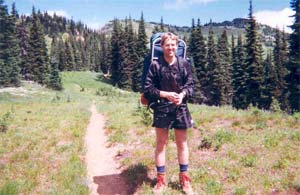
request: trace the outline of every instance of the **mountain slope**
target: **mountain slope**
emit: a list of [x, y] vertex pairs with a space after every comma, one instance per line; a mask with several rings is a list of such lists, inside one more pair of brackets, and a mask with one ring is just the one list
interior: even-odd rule
[[[238, 34], [245, 34], [245, 30], [247, 23], [248, 19], [242, 18], [236, 18], [231, 21], [224, 21], [219, 23], [213, 22], [212, 24], [215, 35], [217, 38], [225, 30], [227, 30], [227, 34], [231, 37], [228, 38], [231, 39], [232, 33], [236, 38]], [[258, 24], [258, 32], [261, 36], [261, 40], [266, 47], [272, 47], [274, 43], [275, 37], [275, 31], [276, 29], [266, 25]], [[191, 27], [183, 26], [178, 26], [165, 24], [165, 28], [179, 35], [181, 38], [188, 37], [191, 31]], [[152, 22], [145, 22], [146, 33], [149, 38], [151, 37], [152, 33], [156, 26], [160, 26], [160, 23]], [[100, 29], [99, 32], [106, 33], [110, 34], [112, 32], [113, 22], [114, 21], [110, 21]], [[208, 23], [203, 25], [202, 31], [204, 36], [208, 38], [209, 27], [210, 29], [210, 24]], [[134, 30], [137, 32], [138, 28], [139, 20], [132, 20]], [[124, 20], [121, 20], [122, 24], [126, 25], [125, 24]]]

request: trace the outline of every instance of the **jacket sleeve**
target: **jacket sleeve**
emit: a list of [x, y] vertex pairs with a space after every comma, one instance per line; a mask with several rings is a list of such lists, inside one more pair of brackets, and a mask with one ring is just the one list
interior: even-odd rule
[[158, 89], [159, 85], [159, 65], [155, 60], [154, 62], [150, 64], [150, 67], [148, 73], [146, 77], [144, 88], [144, 94], [147, 99], [159, 99], [160, 97], [160, 90]]
[[192, 97], [194, 93], [194, 82], [192, 70], [190, 63], [188, 61], [184, 60], [183, 64], [184, 68], [184, 75], [182, 91], [184, 91], [186, 94], [185, 98], [187, 99]]

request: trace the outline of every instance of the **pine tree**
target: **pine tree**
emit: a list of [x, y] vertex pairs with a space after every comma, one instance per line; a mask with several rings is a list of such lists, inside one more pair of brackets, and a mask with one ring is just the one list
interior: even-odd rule
[[137, 53], [137, 37], [133, 30], [133, 26], [131, 17], [129, 17], [128, 24], [126, 29], [125, 32], [127, 35], [127, 44], [128, 60], [127, 58], [128, 63], [126, 65], [127, 68], [125, 69], [129, 72], [127, 74], [129, 77], [130, 83], [130, 90], [137, 91], [138, 91], [140, 84], [140, 83], [136, 74], [133, 74], [137, 72], [134, 69], [139, 62], [139, 57]]
[[30, 33], [29, 46], [30, 44], [29, 54], [31, 62], [31, 65], [30, 72], [32, 75], [33, 80], [36, 81], [41, 84], [48, 84], [49, 80], [50, 69], [48, 56], [44, 32], [43, 34], [43, 29], [40, 22], [39, 16], [40, 15], [35, 13], [35, 9], [33, 6], [32, 13], [32, 24], [30, 29]]
[[119, 49], [121, 59], [119, 68], [119, 72], [118, 87], [122, 89], [128, 90], [132, 88], [132, 81], [131, 79], [132, 67], [133, 69], [132, 64], [130, 57], [129, 47], [130, 47], [128, 42], [129, 38], [129, 24], [127, 18], [125, 21], [125, 30], [121, 29], [120, 34], [121, 35], [119, 38], [120, 42], [119, 46], [120, 50]]
[[30, 46], [29, 43], [29, 35], [27, 30], [27, 26], [25, 22], [25, 16], [21, 16], [20, 22], [17, 26], [18, 36], [20, 49], [21, 65], [21, 73], [22, 77], [26, 80], [30, 80], [29, 76], [31, 63], [30, 62], [29, 56], [28, 54]]
[[194, 80], [194, 92], [193, 96], [191, 100], [192, 103], [200, 104], [206, 102], [206, 97], [203, 96], [203, 94], [202, 87], [200, 83], [201, 83], [198, 78], [197, 75], [196, 70], [195, 72], [195, 68], [194, 66], [190, 66], [192, 67], [192, 71]]
[[80, 51], [78, 42], [77, 42], [75, 37], [74, 36], [70, 36], [70, 40], [71, 46], [73, 52], [74, 58], [74, 70], [79, 71], [82, 66], [82, 58], [81, 53]]
[[53, 37], [52, 39], [51, 48], [50, 66], [51, 66], [50, 76], [48, 86], [49, 87], [55, 90], [62, 90], [62, 84], [59, 69], [59, 54], [57, 37]]
[[147, 45], [148, 41], [145, 28], [145, 23], [143, 15], [143, 13], [142, 12], [140, 21], [139, 23], [137, 39], [136, 47], [136, 51], [138, 59], [138, 60], [134, 67], [133, 71], [133, 91], [138, 92], [142, 91], [141, 87], [141, 83], [143, 67], [144, 58], [145, 58], [149, 51], [148, 52]]
[[94, 47], [95, 51], [94, 49], [95, 55], [94, 54], [95, 59], [95, 71], [98, 72], [100, 71], [101, 59], [101, 50], [100, 39], [99, 35], [95, 32], [93, 34], [95, 38], [94, 45]]
[[252, 13], [253, 13], [252, 6], [252, 0], [250, 0], [249, 17], [248, 24], [246, 28], [246, 64], [248, 77], [247, 86], [247, 104], [250, 105], [261, 107], [262, 99], [263, 84], [264, 80], [263, 73], [263, 66], [261, 56], [262, 58], [261, 51], [261, 44], [259, 41], [257, 30], [257, 25]]
[[220, 65], [219, 57], [217, 51], [216, 45], [214, 39], [214, 32], [212, 28], [212, 25], [210, 25], [207, 48], [208, 48], [207, 61], [208, 65], [207, 66], [208, 73], [207, 71], [208, 84], [209, 84], [208, 88], [210, 93], [208, 99], [208, 104], [211, 105], [217, 105], [217, 106], [221, 105], [224, 101], [224, 87], [223, 82], [224, 82], [222, 69]]
[[220, 63], [220, 67], [222, 70], [223, 74], [222, 76], [224, 80], [223, 82], [224, 86], [224, 94], [221, 96], [224, 96], [224, 102], [220, 103], [223, 105], [224, 104], [231, 104], [232, 100], [232, 72], [231, 59], [229, 47], [228, 42], [227, 32], [228, 31], [224, 30], [220, 37], [218, 41], [218, 45], [217, 49], [219, 57]]
[[285, 78], [287, 74], [287, 70], [285, 66], [287, 62], [287, 46], [286, 39], [284, 33], [285, 32], [281, 33], [279, 29], [276, 29], [275, 40], [275, 45], [273, 51], [274, 61], [274, 65], [276, 73], [276, 79], [273, 84], [275, 87], [274, 98], [275, 98], [281, 103], [281, 107], [284, 111], [288, 108], [287, 97], [286, 90], [287, 92], [287, 85], [285, 79]]
[[[189, 54], [192, 60], [191, 60], [193, 64], [191, 65], [195, 67], [195, 73], [197, 77], [197, 80], [201, 83], [199, 83], [201, 91], [202, 94], [202, 92], [206, 92], [207, 94], [207, 89], [205, 88], [207, 85], [206, 74], [207, 58], [206, 54], [207, 55], [205, 39], [202, 33], [202, 27], [200, 23], [200, 21], [198, 18], [198, 23], [196, 28], [193, 23], [192, 21], [192, 30], [189, 42], [190, 47], [189, 48]], [[199, 100], [202, 98], [196, 98]], [[201, 103], [203, 102], [199, 102], [197, 103]]]
[[161, 32], [158, 26], [156, 25], [155, 25], [153, 30], [152, 33], [153, 34], [160, 32]]
[[101, 35], [100, 33], [100, 43], [101, 47], [100, 60], [101, 64], [100, 65], [101, 71], [105, 74], [109, 74], [110, 70], [111, 60], [111, 49], [110, 45], [109, 40], [103, 32]]
[[88, 60], [87, 66], [88, 64], [88, 70], [90, 71], [94, 71], [96, 67], [95, 59], [96, 55], [95, 53], [96, 53], [95, 45], [95, 41], [94, 37], [90, 34], [87, 36], [86, 43], [86, 56]]
[[243, 44], [242, 35], [240, 34], [239, 33], [237, 45], [235, 49], [232, 53], [233, 59], [233, 66], [232, 64], [233, 70], [232, 78], [233, 94], [233, 99], [232, 103], [233, 107], [237, 108], [238, 109], [246, 109], [248, 105], [247, 103], [247, 99], [246, 95], [247, 91], [247, 76], [245, 60], [245, 49]]
[[0, 0], [0, 87], [8, 85], [9, 81], [9, 67], [6, 61], [6, 46], [7, 48], [6, 40], [6, 36], [7, 32], [6, 31], [6, 27], [8, 20], [8, 15], [7, 6], [5, 5], [3, 0]]
[[0, 35], [0, 78], [0, 86], [20, 86], [20, 50], [17, 38], [16, 21], [16, 17], [17, 13], [16, 12], [13, 3], [13, 7], [11, 15], [8, 15], [7, 6], [5, 6], [3, 1], [0, 1], [0, 28], [1, 26]]
[[282, 35], [282, 39], [281, 44], [282, 42], [281, 49], [282, 63], [282, 67], [278, 69], [275, 67], [277, 74], [278, 80], [283, 82], [282, 83], [283, 88], [281, 92], [281, 96], [279, 98], [280, 105], [282, 110], [288, 111], [290, 106], [289, 107], [288, 94], [288, 88], [287, 83], [285, 79], [288, 74], [288, 70], [287, 70], [286, 66], [288, 62], [288, 50], [287, 35], [283, 28]]
[[10, 56], [8, 62], [11, 68], [10, 77], [10, 83], [14, 86], [19, 86], [20, 84], [20, 64], [21, 66], [20, 51], [19, 42], [17, 38], [17, 25], [16, 27], [18, 13], [17, 12], [15, 8], [15, 4], [14, 2], [12, 6], [12, 10], [11, 14], [8, 18], [9, 24], [8, 22], [7, 28], [9, 31], [9, 33], [7, 37], [7, 42]]
[[277, 86], [273, 84], [276, 83], [276, 73], [275, 68], [273, 62], [272, 56], [272, 52], [270, 51], [267, 55], [267, 57], [265, 61], [264, 70], [264, 85], [262, 99], [262, 104], [264, 109], [269, 109], [271, 105], [273, 99], [275, 98], [276, 87]]
[[58, 43], [59, 59], [59, 64], [58, 69], [61, 71], [65, 71], [67, 66], [66, 63], [67, 65], [66, 58], [66, 54], [65, 45], [61, 37], [58, 37], [59, 41], [58, 39]]
[[164, 24], [163, 19], [163, 17], [161, 17], [160, 24], [160, 32], [165, 32]]
[[81, 70], [89, 70], [90, 68], [91, 63], [90, 52], [91, 52], [89, 47], [89, 43], [88, 39], [89, 39], [87, 32], [84, 39], [85, 40], [82, 44], [82, 49], [81, 51], [82, 55], [83, 65]]
[[73, 67], [75, 67], [75, 63], [73, 51], [70, 40], [69, 36], [65, 41], [64, 43], [65, 45], [64, 49], [65, 48], [66, 61], [65, 68], [66, 71], [72, 71], [76, 68]]
[[191, 29], [191, 33], [189, 37], [188, 44], [189, 46], [187, 51], [188, 57], [189, 55], [192, 61], [193, 55], [193, 51], [197, 50], [196, 49], [196, 45], [194, 41], [196, 38], [195, 39], [196, 35], [196, 30], [194, 17], [192, 20]]
[[113, 24], [113, 30], [111, 38], [111, 79], [113, 85], [117, 85], [118, 82], [120, 77], [120, 71], [121, 59], [122, 59], [120, 51], [120, 44], [121, 30], [121, 25], [118, 19], [114, 19]]
[[287, 64], [287, 68], [289, 72], [286, 79], [287, 81], [289, 93], [289, 101], [291, 110], [299, 112], [300, 110], [300, 98], [299, 100], [300, 94], [300, 0], [291, 0], [290, 5], [291, 7], [295, 12], [294, 16], [293, 14], [294, 19], [294, 23], [290, 26], [292, 30], [292, 33], [290, 34], [289, 41], [289, 60]]
[[12, 4], [11, 15], [13, 15], [17, 21], [19, 19], [19, 15], [16, 9], [16, 5], [14, 1]]

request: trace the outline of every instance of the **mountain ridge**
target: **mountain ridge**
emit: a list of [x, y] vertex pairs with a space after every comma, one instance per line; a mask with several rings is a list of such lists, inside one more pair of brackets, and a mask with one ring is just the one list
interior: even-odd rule
[[[202, 26], [202, 30], [204, 37], [208, 36], [210, 25], [212, 25], [214, 32], [217, 37], [221, 35], [221, 33], [226, 29], [230, 38], [232, 34], [236, 37], [240, 34], [244, 35], [246, 26], [249, 19], [245, 18], [235, 18], [230, 21], [226, 20], [222, 22], [216, 22], [206, 23]], [[257, 23], [258, 29], [258, 33], [261, 37], [261, 40], [266, 47], [273, 47], [275, 38], [276, 29], [267, 25], [263, 24]], [[164, 24], [165, 28], [175, 33], [182, 38], [189, 37], [192, 27], [172, 25], [168, 24]], [[156, 26], [160, 26], [160, 23], [156, 22], [145, 22], [145, 27], [148, 38], [151, 37], [152, 33]], [[106, 33], [110, 34], [112, 32], [113, 22], [114, 21], [110, 21], [104, 25], [99, 31], [101, 33]], [[138, 25], [140, 20], [132, 20], [134, 31], [138, 32]], [[125, 24], [125, 20], [118, 20], [123, 24]]]

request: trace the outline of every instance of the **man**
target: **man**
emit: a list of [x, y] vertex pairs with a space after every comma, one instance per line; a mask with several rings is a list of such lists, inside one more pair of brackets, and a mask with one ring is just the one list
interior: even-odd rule
[[175, 134], [175, 139], [177, 148], [179, 168], [180, 172], [179, 175], [180, 183], [184, 192], [188, 194], [192, 193], [191, 180], [188, 174], [189, 154], [187, 139], [187, 129], [192, 127], [191, 120], [191, 116], [187, 106], [187, 100], [192, 96], [194, 85], [191, 68], [189, 64], [186, 60], [176, 56], [176, 52], [178, 45], [178, 37], [171, 33], [164, 33], [161, 38], [161, 46], [164, 54], [158, 60], [151, 63], [145, 83], [144, 90], [145, 97], [151, 99], [156, 99], [158, 103], [154, 107], [153, 126], [155, 127], [156, 135], [155, 161], [157, 169], [157, 183], [154, 188], [154, 192], [157, 194], [161, 194], [166, 186], [166, 148], [168, 141], [169, 130], [174, 128]]

